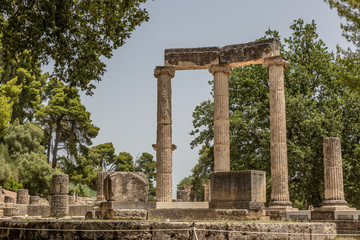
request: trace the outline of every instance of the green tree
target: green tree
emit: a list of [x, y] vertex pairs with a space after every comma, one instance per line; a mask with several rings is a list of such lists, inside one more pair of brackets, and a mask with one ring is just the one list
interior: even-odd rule
[[18, 169], [18, 174], [19, 180], [23, 185], [24, 188], [29, 189], [29, 193], [32, 195], [40, 195], [44, 197], [48, 197], [51, 192], [51, 182], [52, 176], [55, 172], [48, 163], [46, 155], [43, 153], [37, 153], [31, 152], [29, 153], [25, 153], [20, 156], [20, 163]]
[[7, 182], [5, 184], [4, 188], [10, 191], [14, 191], [15, 193], [18, 189], [22, 189], [23, 187], [23, 185], [22, 184], [18, 182], [18, 179], [13, 177], [12, 175]]
[[6, 83], [2, 85], [0, 85], [0, 119], [0, 138], [4, 134], [11, 120], [13, 111], [13, 107], [14, 103], [18, 101], [18, 96], [22, 89], [22, 85], [18, 86], [16, 84], [16, 78], [13, 78]]
[[[50, 148], [52, 145], [52, 167], [55, 168], [57, 163], [59, 149], [65, 150], [68, 155], [64, 157], [77, 157], [78, 151], [84, 149], [83, 146], [90, 145], [92, 144], [91, 139], [97, 136], [99, 128], [92, 124], [90, 117], [90, 113], [86, 111], [85, 106], [81, 104], [80, 97], [76, 88], [64, 85], [62, 82], [56, 79], [52, 79], [48, 84], [46, 92], [49, 99], [48, 105], [42, 107], [37, 111], [36, 116], [45, 128], [47, 133], [48, 161], [50, 158]], [[60, 147], [59, 144], [63, 144]]]
[[96, 86], [88, 83], [93, 80], [100, 81], [105, 69], [105, 65], [102, 61], [103, 57], [110, 58], [113, 50], [123, 45], [130, 36], [131, 32], [144, 21], [148, 21], [148, 13], [139, 6], [147, 0], [131, 0], [120, 1], [116, 0], [98, 1], [75, 1], [71, 0], [57, 1], [31, 0], [18, 1], [11, 0], [7, 1], [0, 1], [0, 40], [13, 56], [27, 50], [31, 52], [32, 57], [28, 60], [35, 66], [39, 63], [47, 64], [51, 58], [54, 62], [54, 71], [53, 76], [81, 89], [90, 91]]
[[135, 171], [139, 172], [143, 172], [147, 176], [149, 183], [149, 200], [152, 201], [155, 199], [156, 195], [156, 189], [154, 185], [156, 181], [156, 162], [151, 154], [144, 152], [141, 156], [137, 157], [137, 158], [135, 162]]
[[[357, 161], [359, 145], [359, 127], [360, 119], [357, 115], [360, 111], [359, 105], [360, 95], [342, 84], [342, 79], [338, 78], [341, 68], [333, 54], [328, 52], [322, 40], [318, 39], [315, 23], [305, 24], [302, 19], [294, 21], [290, 28], [293, 32], [291, 36], [285, 39], [286, 50], [282, 49], [282, 55], [289, 60], [290, 65], [285, 71], [285, 85], [287, 120], [287, 135], [290, 197], [295, 206], [305, 208], [311, 204], [319, 207], [323, 198], [323, 172], [322, 139], [326, 137], [338, 137], [342, 138], [344, 171], [344, 183], [347, 201], [354, 206], [360, 206], [360, 201], [356, 198], [359, 188], [357, 180], [359, 172]], [[270, 167], [268, 70], [258, 65], [246, 66], [248, 67], [233, 68], [233, 74], [229, 77], [231, 156], [231, 170], [254, 169], [266, 171], [268, 178], [268, 194], [270, 194]], [[211, 147], [213, 136], [213, 114], [212, 101], [206, 101], [196, 108], [194, 114], [194, 130], [191, 134], [195, 136], [192, 145], [206, 145]], [[267, 35], [278, 38], [278, 32], [268, 31]], [[210, 163], [208, 162], [203, 167], [210, 167]]]
[[100, 144], [96, 146], [91, 147], [88, 152], [88, 160], [93, 164], [94, 168], [96, 168], [100, 170], [106, 169], [106, 165], [107, 166], [111, 164], [115, 161], [115, 148], [114, 148], [112, 143], [110, 142], [108, 143]]
[[120, 152], [118, 156], [116, 156], [115, 163], [114, 167], [115, 166], [114, 170], [116, 171], [133, 172], [135, 171], [135, 169], [132, 155], [130, 153], [124, 152]]
[[16, 88], [16, 101], [13, 101], [13, 110], [11, 118], [12, 123], [15, 119], [19, 119], [20, 123], [23, 123], [27, 121], [33, 121], [35, 113], [41, 102], [42, 98], [43, 88], [46, 81], [47, 75], [42, 74], [39, 64], [34, 67], [30, 64], [31, 53], [27, 50], [23, 51], [23, 52], [11, 57], [7, 49], [3, 48], [0, 41], [0, 86], [10, 85]]
[[8, 164], [10, 161], [10, 157], [8, 153], [7, 146], [1, 143], [0, 144], [0, 181], [0, 185], [4, 186], [4, 183], [8, 180], [11, 175], [11, 169], [9, 164]]
[[[8, 168], [12, 178], [8, 179], [5, 185], [13, 190], [17, 188], [17, 178], [21, 185], [29, 190], [30, 194], [37, 195], [48, 196], [50, 192], [51, 177], [54, 172], [46, 160], [45, 148], [42, 144], [44, 136], [44, 133], [40, 126], [32, 122], [27, 122], [21, 125], [17, 119], [7, 130], [3, 138], [4, 144], [0, 145], [0, 162], [2, 157], [5, 159], [5, 168]], [[17, 176], [16, 180], [13, 176]]]
[[346, 24], [340, 24], [343, 31], [343, 36], [350, 42], [354, 45], [355, 49], [351, 50], [350, 48], [346, 49], [338, 48], [341, 57], [338, 62], [342, 65], [343, 69], [338, 73], [340, 78], [347, 84], [354, 89], [360, 92], [360, 35], [359, 31], [360, 27], [360, 0], [324, 0], [324, 2], [327, 2], [331, 8], [335, 8], [337, 11], [339, 16], [346, 19]]

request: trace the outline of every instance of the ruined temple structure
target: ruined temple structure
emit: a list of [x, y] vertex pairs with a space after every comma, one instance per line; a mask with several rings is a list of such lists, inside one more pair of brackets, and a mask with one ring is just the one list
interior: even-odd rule
[[[229, 179], [223, 173], [230, 173], [230, 147], [229, 124], [229, 105], [228, 78], [232, 73], [231, 68], [253, 64], [261, 64], [269, 70], [270, 122], [271, 158], [272, 191], [269, 209], [280, 210], [292, 209], [289, 199], [287, 151], [286, 138], [286, 119], [284, 85], [284, 75], [283, 70], [288, 64], [280, 55], [280, 42], [276, 39], [267, 39], [248, 43], [220, 47], [187, 48], [171, 49], [165, 49], [165, 65], [156, 67], [154, 75], [157, 79], [157, 139], [153, 147], [156, 151], [157, 171], [157, 180], [156, 199], [160, 202], [172, 202], [172, 151], [177, 148], [172, 142], [172, 117], [171, 94], [171, 80], [175, 75], [175, 71], [180, 70], [208, 69], [214, 78], [214, 172], [211, 180], [217, 182], [216, 186], [225, 187], [229, 186], [224, 182]], [[255, 179], [263, 179], [256, 174], [263, 174], [254, 172], [249, 174], [237, 173], [231, 173], [232, 179], [239, 179], [236, 174], [249, 178], [245, 181], [251, 181], [251, 176]], [[234, 206], [251, 204], [250, 197], [248, 203], [243, 203], [240, 190], [239, 194], [231, 196]], [[212, 183], [210, 199], [226, 200], [228, 196], [214, 196], [220, 189], [214, 189], [215, 185]], [[253, 184], [257, 185], [257, 189], [262, 189], [263, 181], [253, 180]], [[259, 202], [254, 205], [261, 205]], [[216, 205], [221, 205], [219, 201]], [[226, 192], [230, 193], [229, 188]]]

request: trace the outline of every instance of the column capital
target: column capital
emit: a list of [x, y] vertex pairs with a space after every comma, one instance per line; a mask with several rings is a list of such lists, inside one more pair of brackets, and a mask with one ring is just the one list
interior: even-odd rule
[[263, 64], [264, 65], [262, 66], [267, 68], [272, 65], [283, 65], [281, 66], [286, 67], [290, 64], [289, 63], [286, 59], [279, 55], [279, 56], [270, 57], [266, 58], [264, 58]]
[[220, 72], [227, 73], [229, 75], [233, 74], [232, 73], [231, 67], [228, 65], [217, 64], [215, 65], [211, 65], [209, 69], [209, 71], [213, 76], [216, 72]]
[[163, 66], [157, 66], [154, 70], [154, 75], [157, 79], [161, 74], [168, 74], [172, 79], [175, 75], [175, 71], [173, 67]]

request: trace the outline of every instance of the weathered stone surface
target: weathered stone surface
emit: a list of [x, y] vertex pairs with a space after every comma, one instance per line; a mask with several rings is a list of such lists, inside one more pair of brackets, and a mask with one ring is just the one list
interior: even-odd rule
[[5, 196], [4, 198], [4, 202], [7, 203], [15, 203], [15, 199], [9, 196]]
[[110, 172], [98, 172], [97, 175], [97, 201], [104, 201], [106, 200], [103, 192], [104, 181], [106, 177], [107, 177]]
[[101, 202], [100, 204], [100, 208], [105, 210], [106, 209], [155, 209], [157, 203], [155, 202], [119, 202], [111, 201], [107, 201], [105, 202]]
[[210, 174], [211, 184], [211, 201], [209, 205], [210, 208], [234, 208], [257, 209], [262, 209], [266, 200], [266, 176], [264, 171], [248, 170], [241, 171], [219, 172]]
[[227, 65], [212, 65], [209, 70], [214, 76], [214, 172], [225, 172], [230, 171], [230, 145], [229, 122], [229, 104], [228, 81], [229, 76], [231, 73], [231, 68]]
[[177, 190], [177, 201], [180, 202], [190, 202], [191, 198], [190, 200], [191, 191], [185, 190]]
[[27, 189], [18, 189], [17, 192], [17, 196], [16, 203], [19, 204], [29, 204], [29, 190]]
[[335, 224], [329, 223], [229, 223], [228, 229], [229, 233], [228, 239], [234, 240], [241, 239], [290, 239], [294, 240], [313, 239], [335, 239], [336, 235], [336, 228]]
[[85, 219], [88, 220], [92, 220], [101, 219], [101, 211], [99, 210], [89, 210], [91, 211], [87, 211], [85, 215]]
[[27, 210], [27, 215], [30, 216], [34, 216], [49, 217], [50, 215], [50, 205], [28, 205]]
[[152, 226], [152, 231], [153, 235], [152, 239], [155, 240], [173, 239], [178, 240], [188, 240], [190, 237], [190, 224], [185, 222], [171, 222], [167, 223], [161, 222], [154, 222]]
[[29, 199], [29, 204], [32, 205], [40, 204], [41, 198], [38, 196], [30, 196]]
[[215, 240], [227, 240], [228, 238], [228, 234], [227, 230], [228, 228], [228, 224], [224, 223], [218, 223], [198, 222], [200, 223], [195, 223], [194, 226], [196, 232], [197, 233], [193, 232], [193, 239], [196, 239], [195, 235], [196, 233], [198, 239]]
[[69, 205], [69, 211], [68, 215], [71, 216], [85, 216], [86, 212], [93, 210], [94, 210], [97, 208], [93, 205]]
[[54, 174], [52, 177], [52, 194], [57, 195], [59, 194], [68, 195], [69, 191], [69, 178], [67, 174]]
[[18, 216], [19, 214], [19, 208], [15, 207], [5, 207], [3, 210], [3, 216], [9, 216], [7, 217], [14, 216]]
[[109, 201], [128, 202], [140, 202], [147, 201], [148, 192], [149, 186], [148, 180], [145, 174], [141, 172], [113, 172], [107, 176], [104, 181], [104, 191], [105, 199]]
[[0, 203], [3, 203], [4, 201], [2, 193], [2, 186], [0, 186]]
[[69, 214], [69, 200], [68, 195], [51, 195], [50, 206], [51, 217], [61, 217], [68, 216]]
[[204, 202], [208, 202], [210, 201], [211, 191], [211, 184], [209, 183], [202, 183], [202, 185], [204, 188]]
[[[41, 221], [24, 221], [19, 220], [15, 221], [0, 221], [0, 227], [11, 227], [11, 230], [4, 229], [0, 229], [0, 236], [4, 239], [17, 239], [21, 240], [34, 239], [48, 240], [69, 239], [110, 239], [133, 240], [141, 239], [142, 240], [151, 240], [150, 223], [142, 222], [130, 222], [108, 221], [68, 221], [64, 220], [60, 221], [53, 221], [49, 220]], [[52, 229], [49, 231], [26, 231], [26, 229], [15, 229], [18, 228], [45, 229]], [[66, 229], [66, 231], [54, 231], [54, 229]]]
[[147, 210], [143, 209], [109, 209], [105, 211], [102, 211], [102, 217], [103, 219], [122, 220], [146, 220], [147, 218]]
[[343, 207], [347, 208], [347, 203], [344, 197], [343, 176], [342, 165], [341, 146], [340, 139], [341, 138], [332, 137], [328, 138], [324, 138], [323, 141], [324, 173], [325, 197], [323, 203], [323, 207]]
[[280, 45], [278, 39], [267, 39], [264, 40], [241, 44], [229, 45], [221, 48], [219, 47], [186, 48], [166, 49], [165, 52], [165, 66], [173, 66], [176, 70], [197, 69], [205, 69], [214, 64], [228, 64], [233, 67], [242, 66], [252, 64], [261, 64], [264, 58], [280, 55]]
[[172, 151], [176, 149], [172, 143], [172, 103], [171, 105], [172, 97], [171, 80], [174, 76], [175, 72], [173, 67], [156, 67], [154, 71], [154, 75], [157, 79], [157, 133], [156, 144], [153, 146], [156, 151], [156, 164], [157, 178], [156, 197], [157, 201], [168, 202], [172, 201]]
[[286, 116], [285, 103], [284, 80], [284, 67], [288, 63], [280, 56], [275, 56], [264, 59], [263, 66], [269, 68], [269, 84], [270, 118], [270, 142], [271, 164], [271, 173], [272, 185], [271, 200], [269, 204], [269, 208], [277, 208], [281, 207], [286, 208], [291, 208], [291, 204], [289, 200], [288, 179], [287, 145], [286, 144]]

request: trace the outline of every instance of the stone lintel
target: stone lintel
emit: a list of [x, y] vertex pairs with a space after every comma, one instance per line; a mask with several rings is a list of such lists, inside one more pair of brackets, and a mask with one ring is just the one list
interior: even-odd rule
[[231, 67], [236, 67], [254, 64], [262, 64], [264, 59], [280, 55], [280, 43], [278, 39], [267, 39], [263, 40], [240, 44], [230, 45], [223, 47], [182, 48], [168, 49], [165, 50], [165, 66], [172, 66], [176, 70], [183, 70], [206, 69], [210, 68], [211, 65], [220, 64], [227, 64]]

